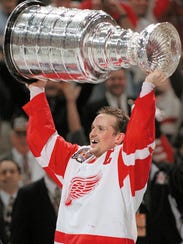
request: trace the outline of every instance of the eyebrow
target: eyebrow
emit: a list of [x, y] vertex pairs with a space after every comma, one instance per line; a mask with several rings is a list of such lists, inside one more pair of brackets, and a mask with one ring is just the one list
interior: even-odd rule
[[6, 169], [2, 169], [0, 172], [1, 173], [5, 173], [9, 171], [9, 172], [13, 172], [13, 173], [18, 171], [18, 169], [16, 168], [10, 168]]

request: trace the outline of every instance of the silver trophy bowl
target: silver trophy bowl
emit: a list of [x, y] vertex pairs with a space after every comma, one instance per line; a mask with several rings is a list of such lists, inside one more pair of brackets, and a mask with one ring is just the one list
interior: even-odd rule
[[11, 74], [20, 82], [31, 83], [37, 79], [56, 81], [74, 81], [82, 83], [99, 83], [105, 81], [110, 71], [120, 69], [121, 67], [126, 68], [136, 65], [145, 72], [148, 73], [156, 69], [161, 70], [165, 73], [167, 77], [171, 76], [178, 66], [181, 54], [181, 45], [180, 38], [177, 31], [173, 25], [167, 22], [150, 25], [141, 32], [134, 32], [129, 29], [123, 29], [117, 25], [114, 19], [109, 15], [103, 11], [91, 10], [69, 9], [61, 7], [44, 6], [40, 1], [25, 1], [17, 6], [10, 16], [7, 23], [4, 36], [4, 55], [6, 64]]

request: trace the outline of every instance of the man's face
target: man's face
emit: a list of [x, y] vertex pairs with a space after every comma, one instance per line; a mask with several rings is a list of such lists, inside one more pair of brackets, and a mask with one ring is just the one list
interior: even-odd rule
[[6, 191], [13, 190], [13, 189], [17, 189], [19, 184], [20, 178], [20, 172], [19, 172], [16, 164], [10, 160], [4, 160], [4, 161], [0, 163], [0, 184], [2, 189]]
[[106, 90], [110, 92], [113, 95], [118, 97], [119, 96], [125, 92], [126, 88], [126, 78], [125, 71], [123, 70], [118, 70], [116, 71], [112, 71], [109, 78], [106, 80], [105, 84]]
[[91, 148], [90, 152], [94, 154], [96, 157], [100, 157], [103, 153], [112, 148], [116, 145], [119, 144], [119, 138], [121, 133], [115, 133], [114, 127], [113, 127], [116, 123], [116, 119], [114, 116], [106, 114], [100, 114], [93, 120], [91, 131], [89, 136], [90, 140], [90, 144]]
[[18, 130], [14, 130], [12, 133], [11, 139], [12, 143], [12, 144], [16, 149], [18, 152], [24, 155], [27, 154], [28, 150], [29, 152], [29, 148], [27, 144], [26, 137], [26, 130], [22, 130], [20, 129]]

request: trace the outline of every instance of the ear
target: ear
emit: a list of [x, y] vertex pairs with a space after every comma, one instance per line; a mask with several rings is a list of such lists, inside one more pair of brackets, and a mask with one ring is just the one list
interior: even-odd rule
[[118, 133], [116, 136], [115, 144], [118, 145], [122, 144], [123, 140], [124, 140], [125, 134], [121, 132], [122, 133]]

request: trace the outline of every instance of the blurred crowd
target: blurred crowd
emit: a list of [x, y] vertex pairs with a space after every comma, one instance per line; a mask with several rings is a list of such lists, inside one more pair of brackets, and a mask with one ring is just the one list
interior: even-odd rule
[[[22, 106], [29, 101], [30, 94], [25, 84], [17, 81], [9, 72], [3, 59], [3, 36], [8, 18], [15, 7], [22, 1], [14, 0], [0, 0], [0, 244], [53, 244], [57, 212], [61, 191], [45, 172], [40, 168], [29, 149], [26, 140], [27, 117], [23, 111]], [[183, 244], [183, 54], [175, 73], [169, 77], [167, 86], [156, 89], [156, 145], [147, 190], [142, 203], [136, 216], [138, 231], [137, 244]], [[69, 82], [54, 82], [48, 81], [46, 87], [46, 93], [57, 131], [66, 139], [73, 143], [84, 145], [88, 143], [88, 135], [90, 131], [90, 126], [97, 112], [101, 107], [109, 105], [121, 108], [130, 116], [134, 101], [137, 97], [145, 75], [138, 67], [131, 67], [127, 69], [122, 68], [116, 71], [111, 71], [105, 82], [97, 84]], [[128, 29], [139, 32], [152, 23], [168, 21], [174, 25], [178, 31], [183, 45], [183, 0], [84, 0], [80, 1], [58, 0], [42, 0], [43, 4], [58, 7], [103, 10], [112, 16], [121, 28]]]

